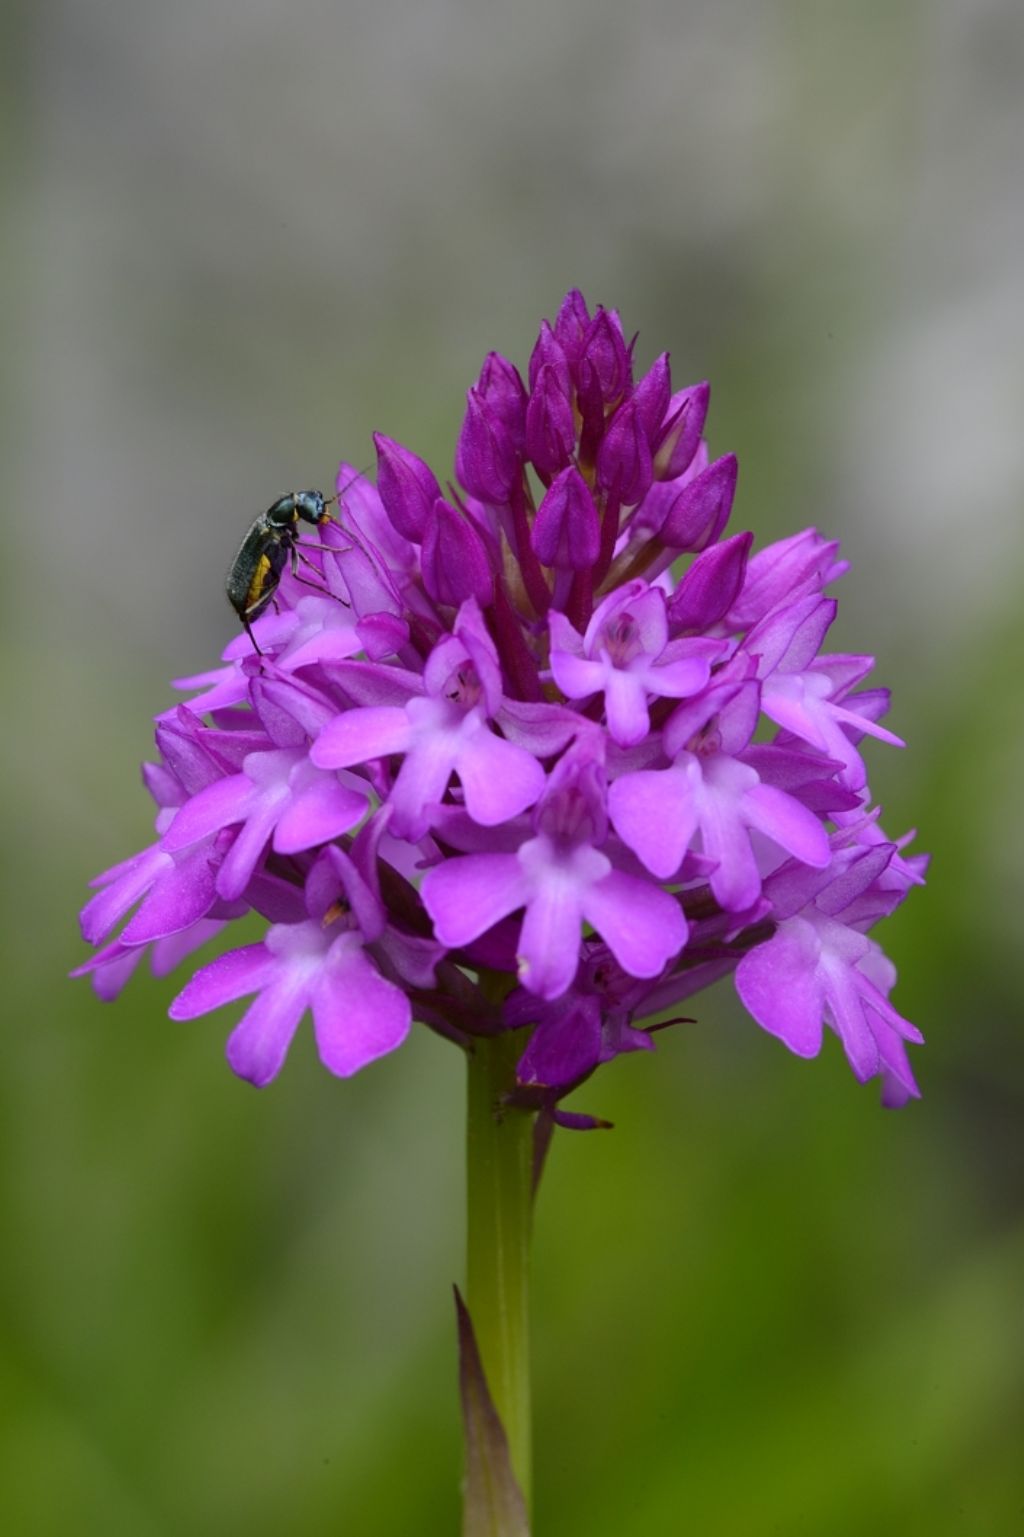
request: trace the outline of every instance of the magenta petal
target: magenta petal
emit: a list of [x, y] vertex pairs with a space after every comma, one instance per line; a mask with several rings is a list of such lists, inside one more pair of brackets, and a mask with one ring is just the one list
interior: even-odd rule
[[273, 847], [280, 853], [294, 853], [328, 842], [355, 826], [366, 812], [368, 802], [366, 797], [337, 782], [334, 778], [324, 775], [316, 778], [292, 799], [278, 821], [273, 835]]
[[605, 940], [619, 964], [633, 977], [652, 977], [658, 975], [669, 960], [683, 948], [689, 930], [679, 905], [671, 895], [638, 877], [614, 870], [582, 894], [583, 915]]
[[759, 784], [748, 790], [743, 800], [743, 812], [745, 820], [803, 863], [817, 869], [824, 869], [830, 864], [831, 850], [828, 836], [821, 821], [792, 796], [769, 785]]
[[602, 1039], [600, 1007], [596, 1007], [597, 999], [581, 999], [579, 1004], [554, 1017], [542, 1020], [533, 1033], [517, 1066], [516, 1075], [519, 1083], [563, 1088], [584, 1077], [600, 1063]]
[[311, 750], [311, 759], [317, 767], [328, 769], [342, 768], [364, 763], [372, 759], [406, 751], [412, 739], [412, 729], [405, 709], [387, 706], [351, 709], [326, 725]]
[[580, 890], [573, 873], [552, 865], [531, 897], [524, 918], [517, 949], [519, 981], [533, 993], [548, 1000], [560, 997], [572, 984], [578, 967], [580, 943]]
[[866, 1017], [862, 999], [856, 983], [856, 973], [845, 964], [833, 962], [825, 951], [825, 996], [829, 1014], [856, 1077], [863, 1082], [879, 1072], [881, 1065], [877, 1042]]
[[124, 946], [118, 939], [109, 945], [89, 958], [86, 962], [69, 973], [72, 978], [91, 974], [93, 987], [98, 997], [107, 1003], [116, 999], [145, 953], [145, 948]]
[[771, 940], [750, 950], [739, 963], [736, 974], [736, 987], [743, 1004], [761, 1027], [777, 1036], [797, 1055], [814, 1058], [820, 1051], [823, 1031], [824, 990], [817, 971], [820, 949], [818, 937], [812, 925], [799, 918], [784, 922]]
[[604, 689], [610, 669], [605, 662], [588, 659], [565, 650], [552, 650], [550, 661], [553, 678], [560, 689], [568, 698], [579, 699]]
[[439, 731], [431, 734], [425, 733], [407, 755], [395, 780], [388, 802], [392, 809], [390, 829], [399, 837], [415, 841], [423, 836], [429, 825], [431, 809], [440, 803], [449, 783], [458, 749], [458, 735], [452, 731]]
[[192, 1019], [264, 987], [275, 970], [275, 960], [262, 942], [221, 955], [196, 973], [172, 1002], [168, 1012], [170, 1018], [177, 1020]]
[[456, 947], [476, 938], [525, 902], [529, 893], [529, 884], [516, 854], [472, 854], [434, 867], [426, 873], [421, 890], [422, 899], [433, 922], [437, 938], [447, 947]]
[[402, 1044], [410, 1029], [411, 1011], [409, 1000], [400, 988], [383, 978], [361, 949], [348, 950], [343, 943], [332, 948], [325, 971], [313, 987], [312, 1002], [316, 1040], [321, 1061], [333, 1074], [348, 1077], [373, 1060], [395, 1049]]
[[178, 857], [174, 864], [160, 875], [140, 907], [121, 933], [121, 940], [127, 944], [143, 944], [185, 929], [206, 915], [215, 900], [215, 877], [208, 846], [202, 845]]
[[676, 873], [696, 830], [696, 804], [689, 776], [680, 770], [642, 771], [626, 775], [611, 784], [608, 794], [608, 809], [613, 826], [624, 843], [633, 850], [652, 873], [662, 879], [668, 879]]
[[97, 944], [151, 886], [161, 873], [172, 867], [171, 858], [155, 845], [115, 868], [116, 874], [109, 885], [91, 898], [80, 914], [81, 933], [88, 944]]
[[287, 793], [284, 786], [275, 794], [264, 796], [240, 830], [234, 842], [225, 856], [216, 880], [217, 893], [228, 902], [241, 896], [261, 860], [276, 823]]
[[614, 741], [622, 747], [634, 746], [646, 736], [650, 725], [647, 703], [647, 694], [642, 678], [635, 673], [619, 669], [610, 669], [605, 682], [605, 705], [609, 731]]
[[228, 1038], [226, 1053], [229, 1064], [237, 1075], [261, 1088], [275, 1077], [281, 1067], [308, 1002], [307, 991], [286, 976], [279, 973], [280, 980], [260, 995]]
[[162, 840], [163, 849], [171, 852], [182, 849], [234, 822], [241, 822], [247, 817], [260, 792], [243, 772], [215, 781], [195, 795], [178, 810], [170, 828]]
[[539, 762], [527, 752], [482, 728], [466, 737], [455, 761], [455, 767], [465, 794], [466, 807], [473, 820], [483, 826], [494, 826], [511, 819], [536, 802], [544, 786], [545, 774]]
[[683, 698], [695, 695], [703, 689], [710, 679], [710, 664], [704, 656], [688, 656], [652, 668], [646, 673], [645, 680], [652, 692], [662, 697]]

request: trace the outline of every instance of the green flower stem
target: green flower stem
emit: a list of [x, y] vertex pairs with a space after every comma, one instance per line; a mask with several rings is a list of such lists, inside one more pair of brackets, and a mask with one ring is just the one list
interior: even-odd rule
[[515, 1065], [525, 1046], [523, 1032], [509, 1032], [490, 1037], [476, 1037], [468, 1062], [467, 1177], [467, 1301], [490, 1393], [506, 1432], [513, 1470], [529, 1507], [531, 1471], [531, 1422], [528, 1313], [529, 1250], [531, 1233], [534, 1112], [504, 1107], [502, 1097], [515, 1083]]

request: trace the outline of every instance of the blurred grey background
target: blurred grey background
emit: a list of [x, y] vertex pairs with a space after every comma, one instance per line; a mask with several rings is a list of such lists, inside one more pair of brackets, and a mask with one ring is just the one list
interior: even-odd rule
[[854, 568], [841, 586], [836, 648], [875, 651], [908, 752], [875, 751], [871, 778], [892, 832], [918, 824], [934, 874], [885, 932], [902, 974], [896, 1002], [924, 1028], [923, 1104], [884, 1118], [838, 1058], [799, 1064], [744, 1020], [722, 988], [653, 1060], [621, 1062], [579, 1096], [619, 1129], [556, 1146], [539, 1213], [537, 1248], [538, 1531], [594, 1533], [1009, 1532], [1021, 1513], [1021, 1066], [1024, 714], [1021, 685], [1024, 455], [1024, 13], [1016, 0], [526, 3], [497, 9], [456, 0], [367, 4], [7, 0], [0, 97], [5, 319], [0, 375], [5, 486], [6, 875], [2, 910], [9, 1025], [3, 1103], [0, 1513], [15, 1533], [450, 1533], [456, 1526], [458, 1446], [447, 1285], [461, 1270], [460, 1063], [429, 1037], [347, 1085], [328, 1080], [303, 1041], [274, 1087], [257, 1096], [222, 1066], [223, 1017], [172, 1027], [162, 1016], [176, 983], [141, 980], [111, 1009], [63, 976], [82, 956], [73, 921], [89, 876], [150, 840], [150, 813], [136, 774], [172, 677], [211, 666], [234, 629], [221, 578], [246, 522], [287, 487], [330, 483], [338, 458], [368, 464], [379, 427], [449, 471], [464, 391], [491, 347], [525, 365], [538, 324], [571, 285], [620, 312], [643, 366], [668, 347], [677, 383], [712, 379], [711, 447], [742, 462], [735, 523], [768, 540], [812, 523], [841, 539]]

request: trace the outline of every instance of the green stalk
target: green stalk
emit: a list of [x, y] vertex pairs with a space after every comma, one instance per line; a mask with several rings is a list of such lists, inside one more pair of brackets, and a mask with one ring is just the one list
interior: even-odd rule
[[531, 1423], [528, 1310], [529, 1251], [532, 1213], [533, 1112], [503, 1106], [501, 1097], [515, 1085], [515, 1065], [525, 1046], [523, 1032], [505, 1032], [492, 1037], [476, 1037], [468, 1057], [467, 1173], [467, 1301], [490, 1394], [506, 1432], [513, 1471], [529, 1508], [531, 1472]]

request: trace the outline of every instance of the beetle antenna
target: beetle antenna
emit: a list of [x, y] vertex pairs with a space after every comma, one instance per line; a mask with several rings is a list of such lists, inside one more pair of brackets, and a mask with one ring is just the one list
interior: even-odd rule
[[338, 490], [330, 497], [325, 499], [324, 506], [327, 507], [340, 502], [349, 489], [359, 480], [365, 477], [372, 466], [368, 465], [354, 475]]

